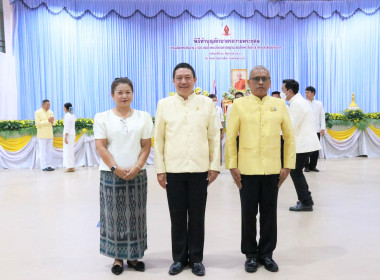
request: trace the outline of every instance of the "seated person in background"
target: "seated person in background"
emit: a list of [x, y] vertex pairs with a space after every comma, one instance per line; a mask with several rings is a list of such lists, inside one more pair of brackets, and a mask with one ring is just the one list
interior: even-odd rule
[[280, 92], [278, 91], [273, 91], [271, 94], [272, 97], [281, 99]]
[[[232, 104], [227, 107], [226, 120], [226, 129], [227, 127], [227, 126], [230, 114], [231, 109], [233, 104]], [[235, 95], [235, 100], [239, 98], [244, 97], [244, 93], [240, 92], [236, 92]]]
[[[226, 120], [226, 130], [227, 128], [228, 122], [230, 115], [230, 114], [232, 107], [233, 104], [232, 104], [227, 107]], [[239, 98], [244, 97], [244, 93], [240, 92], [236, 92], [235, 95], [235, 100]], [[237, 143], [237, 149], [239, 152], [239, 137], [238, 135], [236, 139]]]

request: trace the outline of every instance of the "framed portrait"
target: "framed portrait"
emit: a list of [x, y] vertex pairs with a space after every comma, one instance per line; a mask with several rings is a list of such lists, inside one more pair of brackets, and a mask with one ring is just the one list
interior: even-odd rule
[[240, 91], [245, 93], [247, 89], [247, 69], [232, 69], [231, 72], [231, 87], [233, 87], [237, 90], [235, 91]]

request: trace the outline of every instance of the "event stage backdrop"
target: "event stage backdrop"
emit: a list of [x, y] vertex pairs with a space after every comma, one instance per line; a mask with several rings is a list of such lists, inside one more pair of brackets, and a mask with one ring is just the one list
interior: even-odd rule
[[93, 117], [96, 113], [111, 108], [113, 103], [110, 97], [110, 85], [115, 77], [129, 76], [134, 83], [135, 89], [133, 107], [155, 115], [157, 101], [175, 90], [171, 80], [173, 67], [180, 62], [188, 62], [194, 66], [198, 77], [197, 87], [211, 91], [214, 79], [219, 97], [231, 86], [231, 69], [250, 69], [254, 66], [260, 64], [270, 68], [272, 79], [272, 91], [281, 89], [282, 78], [294, 78], [300, 82], [300, 89], [303, 94], [306, 86], [313, 85], [317, 90], [317, 99], [322, 101], [327, 112], [340, 112], [351, 103], [351, 92], [355, 93], [356, 101], [364, 112], [380, 112], [380, 54], [380, 1], [223, 1], [190, 0], [144, 1], [102, 1], [12, 0], [15, 12], [15, 30], [14, 45], [18, 71], [18, 118], [31, 119], [44, 98], [51, 99], [52, 109], [59, 119], [63, 114], [62, 106], [66, 102], [72, 102], [77, 117]]

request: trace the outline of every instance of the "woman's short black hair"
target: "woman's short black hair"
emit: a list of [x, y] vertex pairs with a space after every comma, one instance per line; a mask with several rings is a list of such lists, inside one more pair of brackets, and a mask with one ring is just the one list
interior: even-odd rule
[[69, 103], [65, 103], [64, 106], [69, 112], [70, 108], [72, 108], [72, 104], [68, 102]]

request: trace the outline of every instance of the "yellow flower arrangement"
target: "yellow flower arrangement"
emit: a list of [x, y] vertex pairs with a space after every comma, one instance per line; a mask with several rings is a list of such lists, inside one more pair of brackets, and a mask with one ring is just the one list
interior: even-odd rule
[[[198, 87], [197, 86], [194, 90], [194, 92], [197, 96], [198, 95], [202, 94], [204, 96], [208, 96], [210, 95], [209, 91], [205, 90], [202, 93], [202, 88]], [[175, 95], [175, 92], [169, 92], [169, 96], [171, 96]]]

